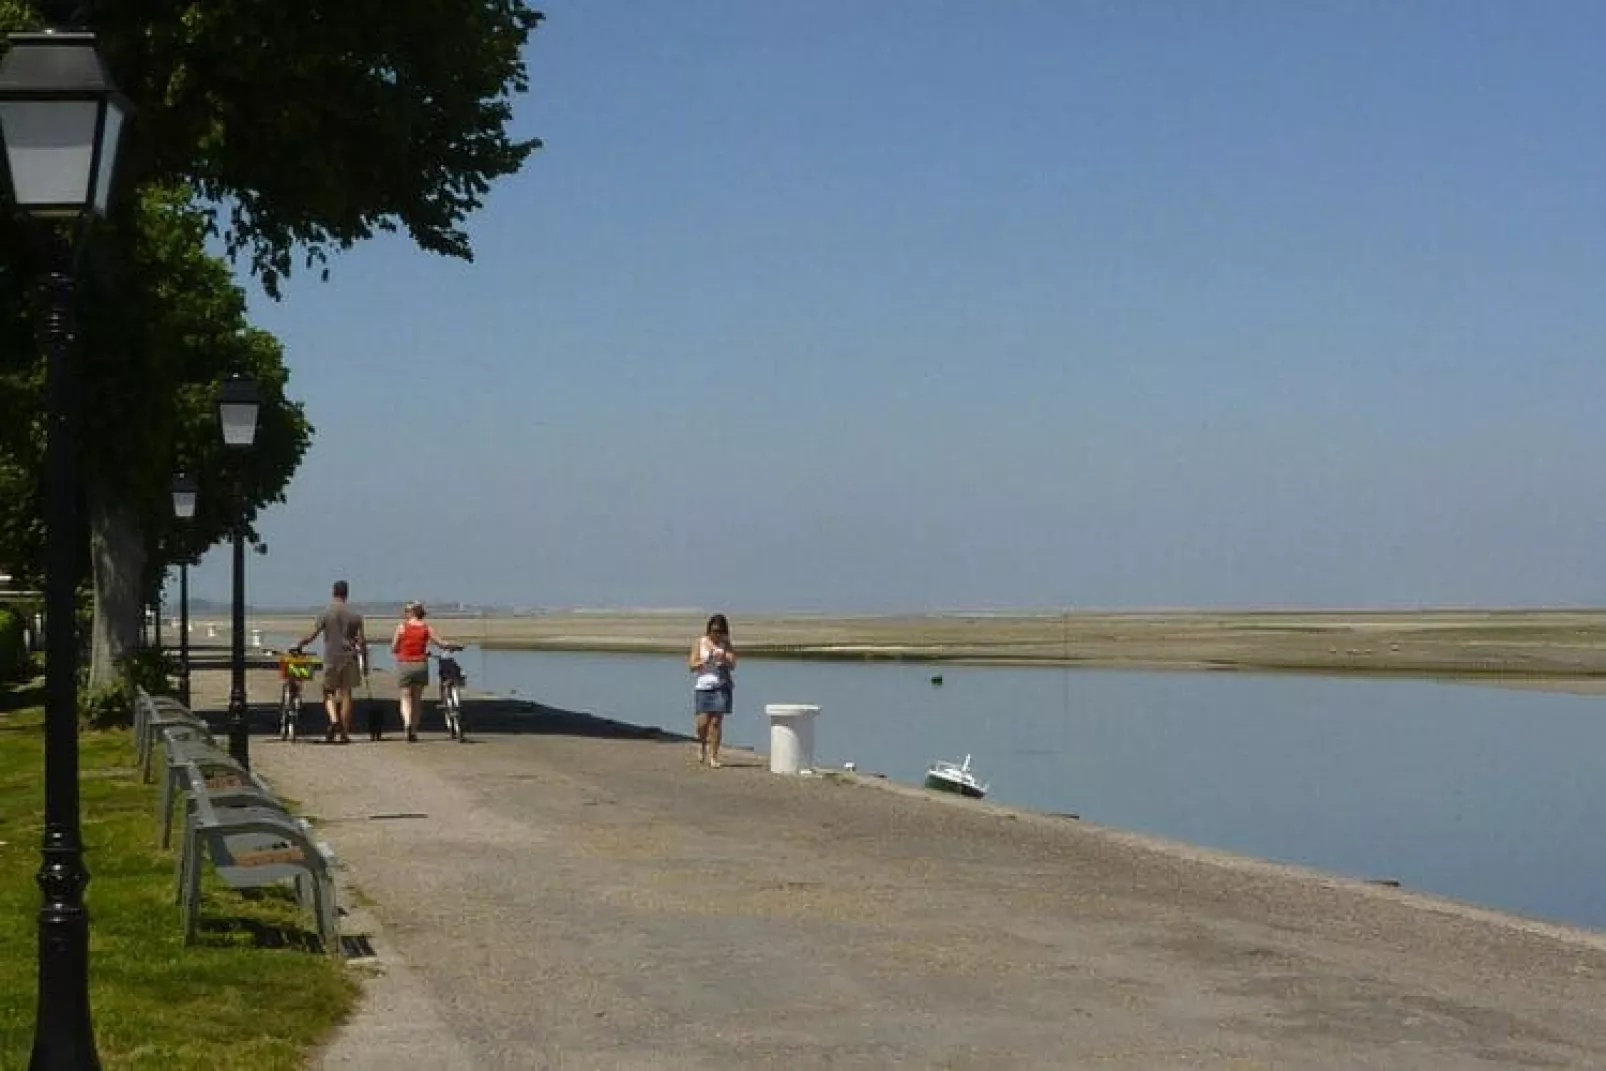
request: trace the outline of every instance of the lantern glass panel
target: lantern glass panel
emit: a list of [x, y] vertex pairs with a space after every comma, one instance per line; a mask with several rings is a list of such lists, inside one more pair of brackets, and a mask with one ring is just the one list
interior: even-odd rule
[[257, 402], [222, 402], [218, 407], [224, 442], [230, 446], [249, 446], [253, 443], [256, 430], [258, 407]]
[[[86, 207], [94, 164], [95, 138], [99, 105], [94, 101], [48, 101], [29, 100], [0, 103], [0, 134], [4, 139], [14, 198], [22, 210], [37, 213], [59, 212], [65, 214], [80, 212]], [[110, 162], [102, 161], [102, 170], [109, 174]]]

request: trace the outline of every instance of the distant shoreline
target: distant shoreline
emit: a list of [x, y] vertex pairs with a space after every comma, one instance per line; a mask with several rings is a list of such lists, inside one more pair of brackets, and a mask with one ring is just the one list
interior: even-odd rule
[[[791, 614], [732, 617], [737, 648], [746, 657], [1141, 670], [1222, 671], [1431, 678], [1588, 693], [1606, 693], [1606, 609], [1434, 610], [1084, 611], [1059, 614], [994, 612], [892, 615]], [[577, 651], [646, 654], [684, 654], [701, 629], [704, 611], [626, 611], [587, 610], [524, 616], [431, 615], [438, 628], [451, 638], [493, 650]], [[251, 613], [251, 627], [281, 630], [285, 622], [305, 620], [305, 613]]]

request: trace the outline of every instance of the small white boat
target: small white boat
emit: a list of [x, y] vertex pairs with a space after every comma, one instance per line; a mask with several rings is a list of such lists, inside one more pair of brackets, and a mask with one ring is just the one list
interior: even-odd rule
[[962, 764], [940, 761], [934, 762], [928, 769], [923, 783], [926, 788], [960, 795], [970, 798], [980, 799], [986, 795], [989, 786], [979, 783], [970, 769], [971, 756], [967, 754]]

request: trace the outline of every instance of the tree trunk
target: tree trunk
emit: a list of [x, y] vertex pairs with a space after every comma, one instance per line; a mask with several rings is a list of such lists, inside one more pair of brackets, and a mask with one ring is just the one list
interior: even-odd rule
[[134, 512], [103, 487], [91, 487], [88, 500], [94, 591], [94, 616], [90, 687], [112, 683], [117, 677], [116, 661], [136, 651], [142, 622], [142, 580], [145, 570], [144, 542]]

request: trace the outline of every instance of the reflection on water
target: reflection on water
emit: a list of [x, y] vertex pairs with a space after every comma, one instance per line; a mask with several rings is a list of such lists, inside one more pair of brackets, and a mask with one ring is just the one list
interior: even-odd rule
[[[1598, 840], [1606, 811], [1606, 779], [1600, 776], [1606, 729], [1598, 698], [1427, 682], [1217, 673], [1184, 674], [943, 666], [943, 686], [933, 687], [929, 665], [746, 660], [741, 666], [727, 740], [767, 751], [766, 703], [820, 704], [815, 730], [816, 760], [916, 783], [931, 760], [969, 755], [996, 802], [1080, 815], [1090, 821], [1368, 878], [1397, 879], [1406, 886], [1542, 917], [1606, 929], [1606, 860]], [[679, 657], [471, 650], [465, 661], [477, 687], [643, 724], [690, 731], [690, 677]]]

